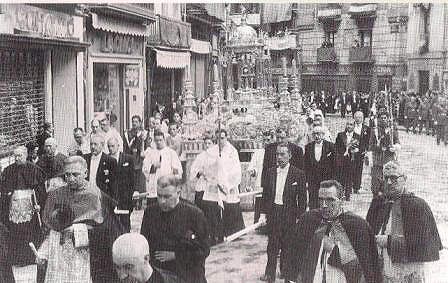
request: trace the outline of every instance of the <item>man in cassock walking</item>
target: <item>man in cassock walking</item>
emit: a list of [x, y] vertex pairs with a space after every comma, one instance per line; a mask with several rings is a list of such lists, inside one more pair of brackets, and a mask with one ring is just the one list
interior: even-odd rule
[[289, 150], [288, 143], [279, 143], [276, 152], [278, 168], [269, 168], [268, 173], [269, 186], [263, 187], [263, 202], [262, 213], [259, 221], [266, 221], [266, 214], [269, 214], [268, 229], [268, 238], [267, 255], [268, 259], [264, 276], [260, 277], [262, 281], [275, 282], [277, 262], [277, 255], [281, 250], [280, 272], [283, 273], [284, 256], [287, 248], [284, 238], [290, 227], [294, 225], [297, 218], [305, 212], [307, 204], [306, 185], [305, 173], [289, 163], [291, 156]]
[[217, 175], [218, 167], [218, 157], [210, 149], [213, 145], [213, 135], [206, 134], [204, 137], [204, 144], [205, 150], [198, 155], [191, 165], [190, 174], [190, 178], [195, 188], [195, 203], [203, 212], [207, 219], [210, 245], [214, 245], [223, 241], [224, 237], [222, 219], [222, 211], [224, 208], [223, 200], [225, 196], [220, 190], [219, 192]]
[[113, 267], [112, 256], [112, 245], [115, 239], [125, 231], [113, 211], [117, 203], [104, 193], [95, 185], [85, 180], [87, 172], [87, 163], [81, 156], [72, 156], [66, 159], [64, 166], [64, 178], [67, 185], [49, 193], [43, 215], [43, 222], [51, 230], [39, 249], [37, 261], [40, 265], [48, 261], [45, 282], [51, 283], [101, 283], [118, 282], [118, 277]]
[[286, 258], [286, 282], [318, 283], [356, 283], [360, 282], [375, 283], [381, 283], [382, 281], [379, 261], [374, 234], [365, 220], [350, 212], [344, 212], [342, 207], [344, 191], [343, 187], [335, 179], [321, 182], [319, 192], [319, 199], [320, 209], [311, 210], [303, 214], [288, 234], [286, 239], [288, 246]]
[[150, 147], [145, 150], [142, 171], [145, 176], [147, 196], [147, 206], [154, 206], [157, 202], [157, 181], [161, 176], [174, 175], [182, 177], [183, 171], [179, 157], [175, 151], [166, 145], [165, 136], [163, 132], [156, 130], [154, 133], [154, 138], [155, 148]]
[[384, 165], [383, 171], [385, 183], [384, 198], [374, 198], [370, 206], [367, 216], [367, 220], [376, 234], [376, 243], [380, 250], [384, 263], [384, 283], [390, 283], [406, 282], [413, 283], [431, 282], [425, 278], [425, 263], [439, 260], [439, 251], [442, 250], [442, 245], [434, 217], [430, 208], [424, 200], [406, 191], [406, 177], [399, 164], [395, 161], [391, 161]]
[[149, 244], [151, 257], [150, 262], [152, 266], [173, 272], [179, 277], [189, 283], [203, 283], [207, 282], [205, 276], [205, 260], [210, 252], [207, 242], [207, 222], [205, 216], [199, 208], [180, 198], [181, 189], [179, 177], [172, 175], [159, 177], [157, 184], [157, 205], [146, 208], [143, 218], [140, 233], [145, 236]]
[[224, 208], [222, 218], [225, 236], [228, 236], [241, 230], [245, 227], [240, 206], [239, 189], [239, 185], [241, 182], [242, 172], [238, 152], [234, 146], [228, 141], [228, 134], [226, 130], [222, 129], [216, 131], [216, 137], [218, 141], [218, 144], [211, 147], [210, 152], [217, 160], [215, 174], [218, 184], [219, 191], [224, 194], [223, 204]]
[[15, 162], [3, 170], [1, 177], [1, 182], [0, 187], [3, 206], [1, 220], [6, 226], [9, 231], [10, 237], [9, 241], [10, 245], [10, 251], [8, 259], [12, 266], [23, 267], [29, 265], [35, 264], [35, 258], [28, 244], [32, 241], [37, 247], [42, 241], [43, 236], [40, 225], [40, 213], [45, 203], [47, 196], [45, 189], [45, 174], [38, 166], [26, 160], [27, 156], [27, 150], [25, 146], [19, 146], [14, 151]]

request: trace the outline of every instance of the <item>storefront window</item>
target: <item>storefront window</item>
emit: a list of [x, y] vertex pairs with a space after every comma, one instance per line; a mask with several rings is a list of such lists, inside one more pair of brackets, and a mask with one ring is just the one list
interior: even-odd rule
[[123, 89], [123, 76], [124, 64], [112, 64], [94, 63], [94, 110], [95, 114], [104, 113], [110, 117], [112, 123], [116, 121], [114, 125], [121, 134], [124, 126], [123, 115], [124, 108]]

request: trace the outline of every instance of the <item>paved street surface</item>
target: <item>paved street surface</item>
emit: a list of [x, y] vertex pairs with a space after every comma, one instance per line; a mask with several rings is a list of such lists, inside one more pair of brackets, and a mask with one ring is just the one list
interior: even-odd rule
[[[434, 137], [414, 135], [400, 131], [400, 136], [402, 147], [399, 159], [408, 176], [408, 190], [425, 199], [431, 207], [436, 219], [444, 247], [441, 253], [441, 260], [435, 263], [430, 263], [428, 267], [429, 283], [443, 283], [448, 282], [448, 273], [445, 269], [448, 265], [448, 174], [448, 147], [436, 145]], [[253, 232], [229, 244], [222, 244], [211, 249], [211, 253], [206, 262], [206, 274], [208, 282], [236, 282], [260, 282], [259, 277], [263, 274], [266, 262], [266, 252], [267, 237]], [[360, 194], [354, 195], [350, 203], [347, 203], [347, 208], [362, 216], [366, 215], [369, 203], [371, 199], [369, 167], [365, 167], [363, 177], [363, 189]], [[327, 123], [334, 136], [343, 127], [343, 120], [337, 117], [331, 117], [331, 124], [327, 117]], [[138, 231], [143, 213], [139, 211], [132, 215], [133, 230]], [[253, 223], [253, 212], [245, 212], [244, 217], [247, 226]], [[277, 278], [278, 283], [284, 281]]]

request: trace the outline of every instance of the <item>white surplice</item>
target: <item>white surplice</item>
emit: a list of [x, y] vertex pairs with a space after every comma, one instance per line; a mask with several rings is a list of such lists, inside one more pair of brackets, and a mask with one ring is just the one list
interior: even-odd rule
[[[144, 153], [145, 157], [143, 161], [142, 171], [145, 176], [146, 184], [146, 189], [148, 193], [148, 198], [157, 198], [157, 182], [158, 178], [162, 176], [173, 175], [178, 176], [176, 177], [181, 178], [183, 172], [181, 163], [177, 154], [174, 150], [168, 147], [164, 147], [164, 148], [160, 150], [151, 148], [147, 148]], [[154, 173], [150, 173], [152, 165], [160, 161], [161, 161], [160, 167]]]

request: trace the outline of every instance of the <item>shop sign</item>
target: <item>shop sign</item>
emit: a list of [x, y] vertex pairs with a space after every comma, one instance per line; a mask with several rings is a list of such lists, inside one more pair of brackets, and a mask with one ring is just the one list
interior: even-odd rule
[[43, 37], [64, 38], [73, 38], [75, 32], [74, 17], [70, 15], [27, 5], [20, 5], [15, 4], [11, 5], [5, 5], [5, 9], [11, 18], [11, 22], [14, 28], [24, 31], [35, 33]]
[[115, 33], [111, 33], [103, 32], [100, 38], [100, 42], [101, 40], [100, 46], [101, 52], [107, 53], [128, 54], [132, 54], [136, 51], [141, 47], [138, 40], [135, 40], [133, 36]]
[[126, 65], [125, 70], [125, 75], [124, 84], [126, 88], [138, 88], [139, 86], [139, 80], [140, 66], [138, 65]]

